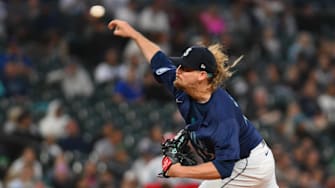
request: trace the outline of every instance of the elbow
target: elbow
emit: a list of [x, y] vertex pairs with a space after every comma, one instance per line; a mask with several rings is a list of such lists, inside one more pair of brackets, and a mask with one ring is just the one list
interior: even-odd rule
[[223, 179], [230, 177], [232, 175], [233, 167], [231, 170], [230, 168], [228, 169], [229, 168], [222, 170], [218, 170], [220, 175], [220, 178]]
[[213, 163], [217, 170], [220, 175], [221, 179], [224, 179], [231, 176], [232, 174], [232, 173], [234, 166], [235, 162], [233, 161], [228, 161], [214, 160]]

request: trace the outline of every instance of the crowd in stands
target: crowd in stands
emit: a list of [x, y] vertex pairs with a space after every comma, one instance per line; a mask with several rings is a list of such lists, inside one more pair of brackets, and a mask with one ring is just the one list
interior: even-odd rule
[[[59, 188], [68, 187], [83, 188], [196, 187], [200, 181], [187, 179], [158, 179], [157, 175], [161, 169], [160, 143], [163, 136], [175, 132], [184, 126], [171, 95], [154, 80], [148, 64], [134, 42], [114, 36], [106, 26], [110, 20], [116, 18], [127, 21], [156, 43], [170, 56], [179, 56], [189, 45], [223, 43], [231, 62], [242, 54], [244, 58], [235, 71], [234, 76], [223, 85], [238, 101], [246, 115], [261, 133], [273, 151], [276, 162], [277, 181], [281, 188], [335, 188], [335, 23], [335, 2], [331, 0], [213, 0], [206, 1], [148, 0], [0, 0], [0, 187], [17, 188]], [[89, 7], [101, 3], [106, 9], [106, 14], [99, 19], [89, 14]]]

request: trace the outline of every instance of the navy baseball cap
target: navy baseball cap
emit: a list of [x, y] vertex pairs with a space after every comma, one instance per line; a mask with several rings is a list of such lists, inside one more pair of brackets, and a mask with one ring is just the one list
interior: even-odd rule
[[172, 61], [177, 67], [181, 65], [181, 67], [189, 68], [194, 70], [205, 71], [208, 73], [215, 73], [217, 69], [216, 61], [214, 55], [207, 49], [209, 48], [198, 46], [193, 46], [186, 49], [181, 57], [169, 57]]

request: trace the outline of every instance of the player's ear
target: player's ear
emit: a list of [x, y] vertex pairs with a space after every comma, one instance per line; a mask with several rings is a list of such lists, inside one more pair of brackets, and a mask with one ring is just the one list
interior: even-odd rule
[[208, 73], [205, 71], [200, 71], [199, 78], [198, 76], [199, 81], [206, 80], [208, 77]]

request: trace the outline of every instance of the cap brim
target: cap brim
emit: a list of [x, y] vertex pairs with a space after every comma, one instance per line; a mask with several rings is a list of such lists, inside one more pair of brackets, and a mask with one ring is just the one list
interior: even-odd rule
[[180, 57], [169, 57], [169, 58], [176, 67], [180, 66], [178, 65], [183, 65], [184, 63], [183, 64], [183, 59]]
[[182, 57], [169, 57], [169, 58], [176, 67], [179, 67], [181, 65], [183, 67], [187, 67], [192, 68], [188, 65], [187, 61], [186, 63]]

